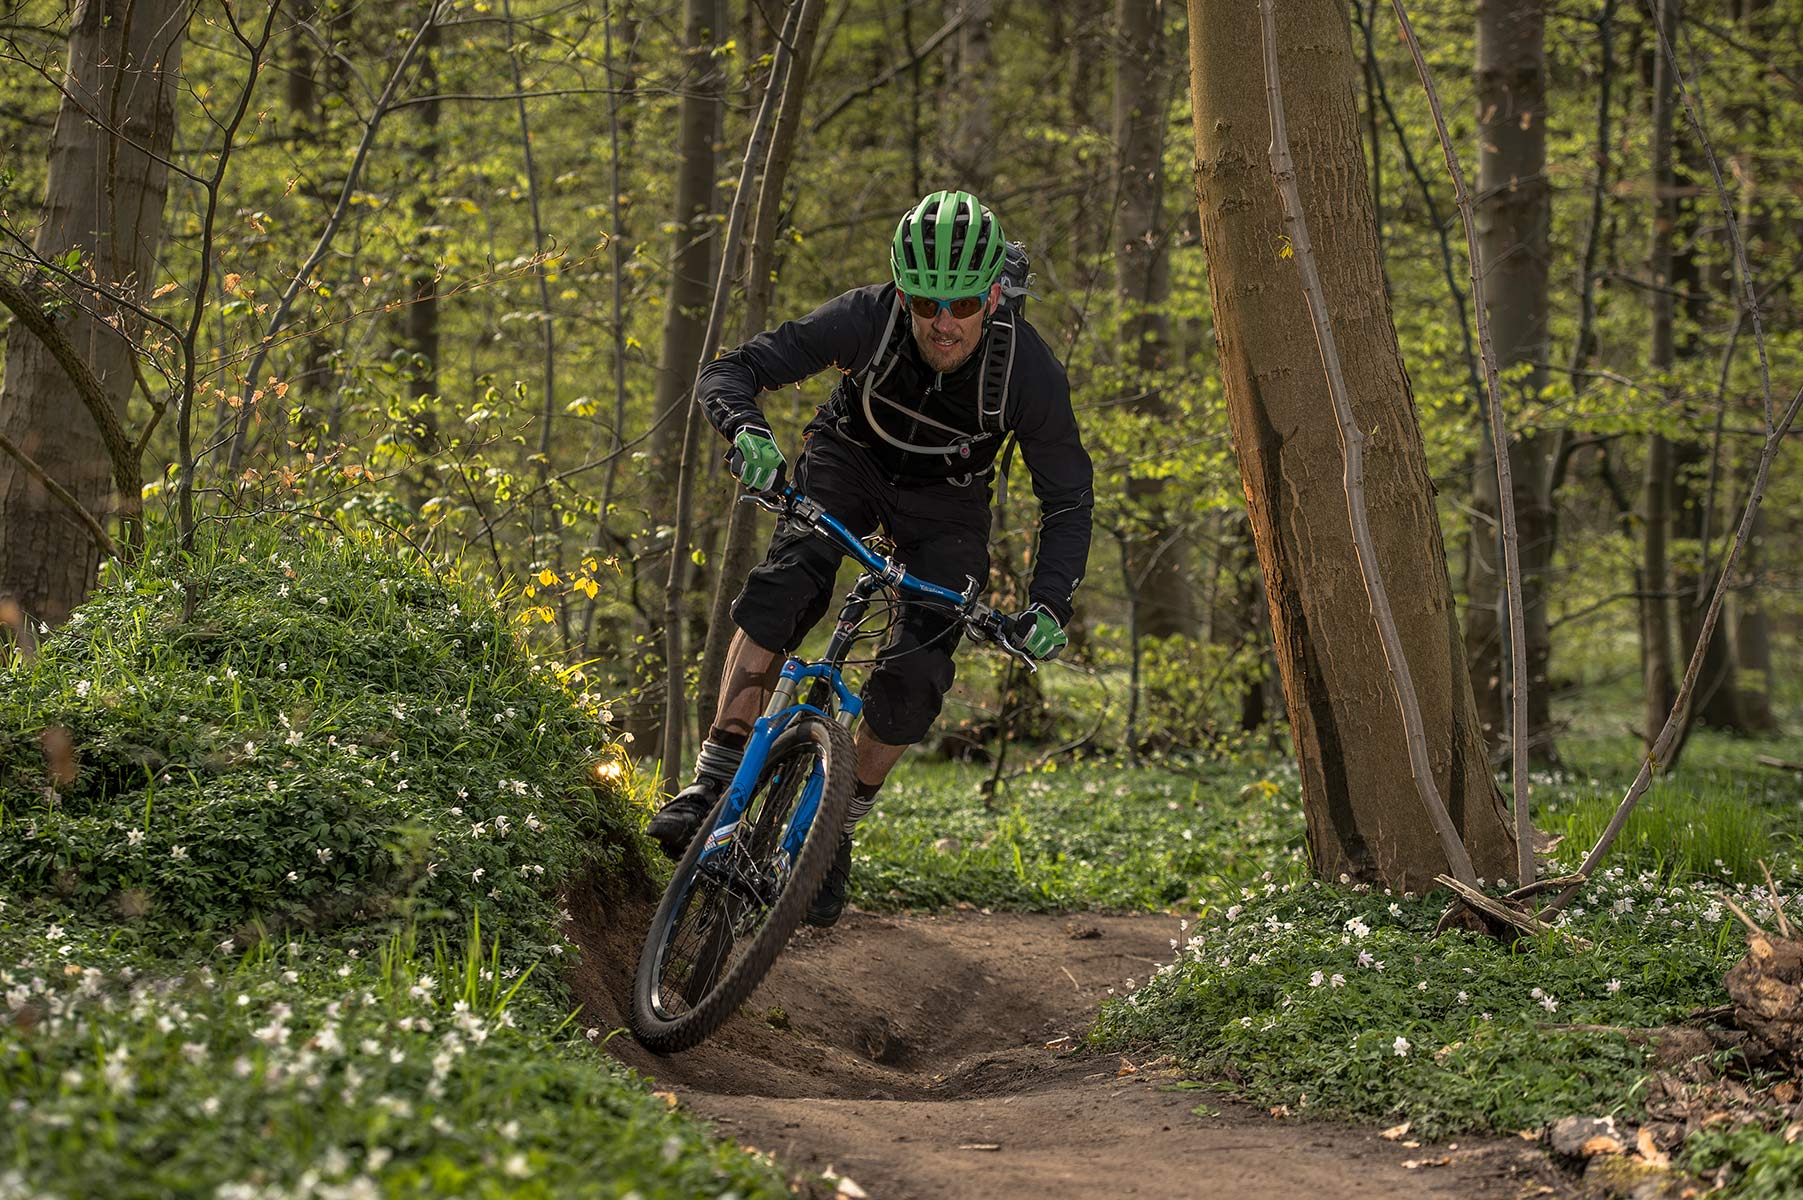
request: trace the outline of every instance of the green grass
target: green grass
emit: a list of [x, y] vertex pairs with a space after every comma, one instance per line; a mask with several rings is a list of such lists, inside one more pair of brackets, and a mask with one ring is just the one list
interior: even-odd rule
[[622, 790], [598, 787], [591, 768], [611, 755], [590, 712], [521, 648], [502, 610], [369, 540], [219, 533], [189, 561], [160, 550], [130, 579], [115, 578], [29, 661], [0, 666], [0, 1072], [0, 1195], [219, 1196], [780, 1196], [788, 1191], [770, 1164], [719, 1143], [624, 1074], [598, 1044], [611, 1030], [576, 1028], [558, 969], [571, 958], [561, 889], [580, 878], [626, 888], [643, 879], [638, 809]]
[[[1784, 815], [1764, 795], [1741, 784], [1704, 783], [1699, 786], [1665, 781], [1655, 784], [1637, 804], [1612, 849], [1608, 862], [1634, 872], [1652, 871], [1666, 878], [1720, 881], [1761, 879], [1759, 863], [1791, 851], [1795, 836], [1777, 832]], [[1576, 859], [1596, 843], [1620, 803], [1622, 791], [1589, 793], [1584, 789], [1549, 812], [1543, 805], [1541, 825], [1550, 833], [1564, 835], [1563, 857]]]
[[1187, 776], [1165, 768], [1102, 761], [1039, 770], [1010, 782], [991, 808], [980, 793], [988, 769], [954, 764], [911, 764], [899, 770], [882, 792], [877, 809], [858, 829], [852, 901], [865, 908], [931, 908], [957, 904], [1039, 911], [1087, 909], [1195, 911], [1228, 903], [1239, 887], [1269, 870], [1297, 870], [1302, 856], [1302, 822], [1293, 767], [1283, 764], [1249, 774], [1247, 764], [1217, 764]]
[[[1388, 1122], [1409, 1120], [1423, 1137], [1438, 1137], [1473, 1130], [1510, 1131], [1574, 1113], [1627, 1111], [1646, 1068], [1646, 1049], [1620, 1034], [1571, 1027], [1640, 1028], [1673, 1023], [1694, 1009], [1722, 1002], [1720, 975], [1745, 950], [1738, 929], [1715, 895], [1652, 875], [1612, 872], [1595, 883], [1565, 929], [1594, 943], [1588, 951], [1557, 935], [1513, 949], [1465, 932], [1431, 936], [1445, 897], [1414, 898], [1293, 878], [1248, 891], [1241, 903], [1198, 925], [1179, 959], [1133, 995], [1105, 1010], [1096, 1037], [1114, 1048], [1154, 1044], [1174, 1051], [1199, 1072], [1227, 1075], [1258, 1101], [1334, 1116]], [[1769, 913], [1760, 901], [1742, 892], [1742, 906]]]

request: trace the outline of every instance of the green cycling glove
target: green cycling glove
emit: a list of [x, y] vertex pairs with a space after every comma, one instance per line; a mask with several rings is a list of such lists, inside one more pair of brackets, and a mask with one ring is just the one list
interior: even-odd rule
[[782, 478], [785, 466], [785, 459], [768, 430], [752, 426], [739, 429], [733, 440], [733, 449], [728, 456], [728, 469], [748, 489], [755, 492], [771, 490]]
[[1068, 637], [1052, 613], [1041, 604], [1034, 603], [1025, 611], [1010, 618], [1012, 641], [1035, 659], [1046, 660], [1055, 659], [1068, 643]]

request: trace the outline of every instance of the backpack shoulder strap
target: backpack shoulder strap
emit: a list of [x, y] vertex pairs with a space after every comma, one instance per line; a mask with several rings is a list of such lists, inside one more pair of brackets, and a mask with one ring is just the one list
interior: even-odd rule
[[904, 308], [900, 295], [892, 296], [887, 320], [876, 351], [864, 373], [864, 383], [867, 388], [881, 383], [894, 368], [900, 357], [903, 339], [908, 335], [908, 324], [902, 318]]
[[1006, 431], [1006, 404], [1015, 357], [1017, 313], [1001, 307], [992, 318], [983, 372], [979, 409], [979, 427], [985, 433], [999, 435]]

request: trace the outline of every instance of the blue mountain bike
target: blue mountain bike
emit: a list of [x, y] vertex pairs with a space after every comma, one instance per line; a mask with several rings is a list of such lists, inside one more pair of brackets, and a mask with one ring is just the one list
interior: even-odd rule
[[1010, 639], [1005, 617], [975, 598], [981, 585], [973, 578], [963, 594], [915, 577], [902, 564], [864, 544], [822, 507], [791, 487], [780, 492], [743, 497], [833, 542], [865, 568], [844, 602], [823, 657], [812, 663], [793, 656], [785, 663], [764, 716], [755, 721], [741, 765], [721, 800], [676, 867], [649, 930], [635, 978], [631, 1025], [637, 1040], [659, 1054], [689, 1049], [707, 1037], [753, 993], [800, 921], [831, 866], [854, 784], [853, 728], [862, 703], [841, 677], [854, 644], [883, 636], [864, 627], [873, 607], [892, 613], [904, 602], [938, 606], [954, 614], [973, 640], [995, 645], [1035, 670], [1037, 663]]

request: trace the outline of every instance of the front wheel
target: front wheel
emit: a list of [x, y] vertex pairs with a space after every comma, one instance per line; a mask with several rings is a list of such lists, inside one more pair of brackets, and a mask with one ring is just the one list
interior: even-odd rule
[[854, 781], [854, 752], [850, 734], [835, 722], [806, 713], [774, 741], [738, 823], [723, 835], [718, 829], [724, 799], [705, 822], [672, 875], [642, 951], [635, 981], [631, 1025], [636, 1039], [655, 1052], [668, 1053], [693, 1047], [714, 1031], [758, 986], [820, 887], [835, 856]]

